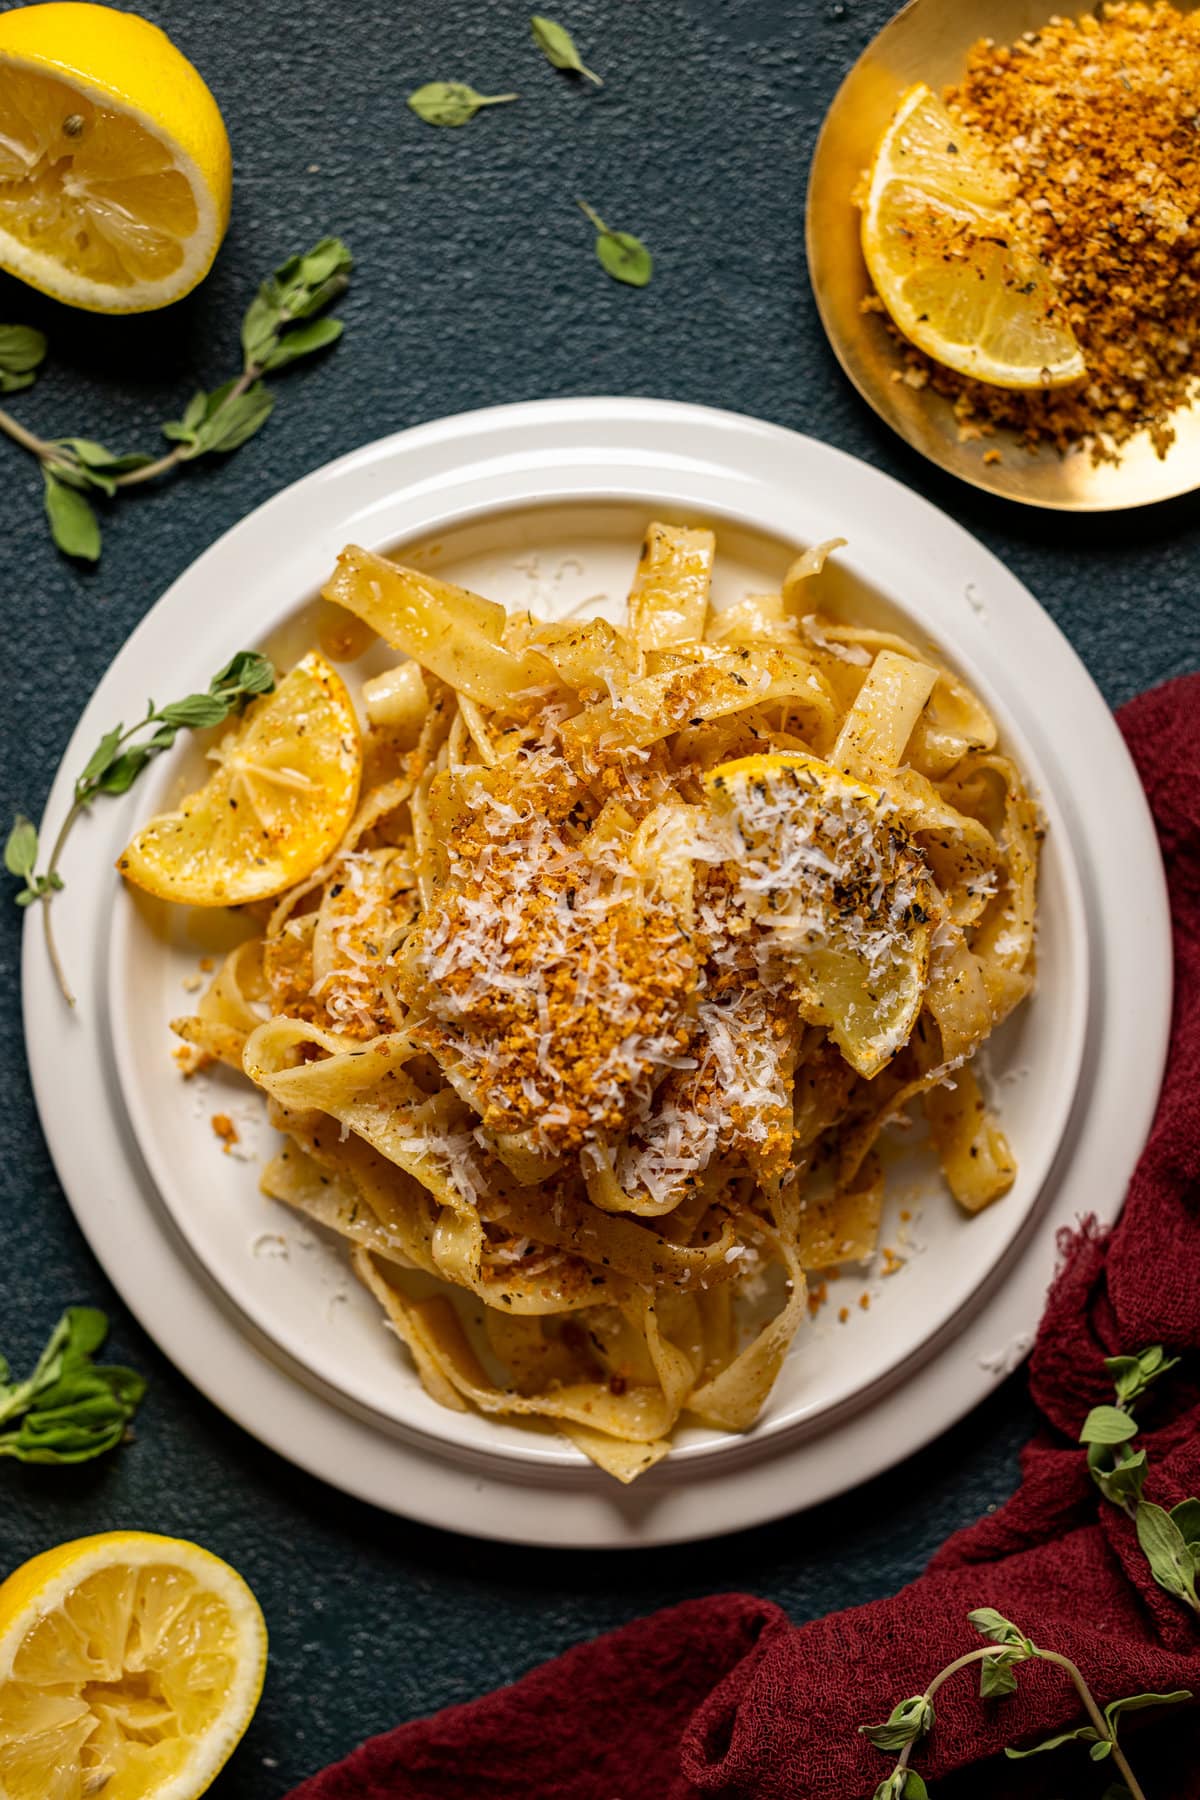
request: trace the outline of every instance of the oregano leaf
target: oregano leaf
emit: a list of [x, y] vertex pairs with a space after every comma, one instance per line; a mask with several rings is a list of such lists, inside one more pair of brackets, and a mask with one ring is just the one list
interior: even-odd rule
[[580, 74], [597, 86], [603, 85], [601, 77], [584, 65], [573, 39], [566, 28], [544, 16], [532, 15], [530, 22], [534, 42], [554, 68]]
[[341, 320], [325, 318], [303, 323], [287, 331], [278, 342], [262, 364], [264, 372], [274, 372], [335, 342], [343, 334], [344, 326]]
[[1085, 1444], [1104, 1444], [1111, 1445], [1126, 1442], [1137, 1434], [1138, 1428], [1136, 1421], [1127, 1413], [1112, 1405], [1102, 1405], [1093, 1408], [1089, 1413], [1080, 1432], [1078, 1441]]
[[1116, 1722], [1122, 1714], [1155, 1706], [1179, 1704], [1195, 1698], [1192, 1690], [1179, 1689], [1163, 1693], [1147, 1692], [1119, 1698], [1109, 1703], [1104, 1709], [1104, 1715], [1111, 1729], [1115, 1730]]
[[75, 795], [80, 799], [95, 780], [111, 762], [123, 735], [123, 726], [119, 724], [104, 735], [88, 760], [75, 783]]
[[1034, 1653], [1034, 1645], [1017, 1626], [994, 1608], [987, 1606], [972, 1610], [967, 1616], [969, 1621], [981, 1635], [993, 1642], [1020, 1650], [1023, 1655], [1028, 1656]]
[[577, 203], [596, 230], [595, 250], [598, 260], [612, 278], [630, 286], [643, 287], [650, 281], [653, 270], [653, 259], [650, 252], [641, 240], [629, 233], [613, 231], [586, 201], [579, 199]]
[[1200, 1608], [1195, 1583], [1195, 1565], [1190, 1548], [1178, 1524], [1161, 1506], [1143, 1500], [1136, 1509], [1135, 1523], [1139, 1544], [1147, 1558], [1153, 1578], [1166, 1591], [1196, 1608]]
[[5, 844], [4, 861], [6, 870], [15, 877], [28, 881], [35, 869], [38, 850], [38, 834], [35, 826], [24, 814], [17, 813]]
[[1004, 1656], [990, 1656], [980, 1663], [980, 1697], [985, 1698], [1001, 1698], [1016, 1691], [1018, 1685], [1013, 1665], [1014, 1659]]
[[229, 708], [223, 701], [212, 694], [195, 694], [170, 704], [163, 708], [159, 716], [164, 726], [174, 728], [202, 729], [222, 722], [228, 715]]
[[65, 554], [83, 560], [97, 562], [101, 549], [101, 537], [99, 523], [93, 510], [85, 496], [47, 469], [45, 473], [45, 510], [54, 544]]
[[96, 789], [111, 796], [121, 795], [128, 791], [151, 758], [152, 751], [147, 746], [134, 746], [125, 750], [114, 760], [97, 780]]
[[407, 98], [408, 107], [427, 124], [443, 127], [459, 127], [470, 121], [481, 108], [516, 101], [518, 94], [483, 95], [464, 82], [430, 82], [414, 90]]
[[899, 1751], [933, 1728], [934, 1720], [934, 1709], [928, 1698], [923, 1694], [911, 1697], [897, 1704], [887, 1720], [881, 1724], [860, 1726], [859, 1730], [876, 1748], [886, 1751]]
[[1171, 1509], [1169, 1515], [1180, 1531], [1186, 1543], [1194, 1550], [1200, 1545], [1200, 1498], [1187, 1498]]
[[31, 327], [19, 325], [0, 325], [0, 372], [20, 379], [20, 386], [27, 386], [34, 379], [34, 373], [44, 359], [47, 351], [47, 340], [43, 333]]
[[1092, 1743], [1099, 1741], [1099, 1735], [1093, 1727], [1086, 1725], [1048, 1738], [1039, 1743], [1024, 1749], [1005, 1747], [1004, 1755], [1011, 1760], [1020, 1760], [1052, 1750], [1070, 1742], [1077, 1741]]

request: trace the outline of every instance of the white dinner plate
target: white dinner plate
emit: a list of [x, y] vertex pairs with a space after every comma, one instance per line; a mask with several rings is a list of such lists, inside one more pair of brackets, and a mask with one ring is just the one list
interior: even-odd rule
[[[107, 871], [137, 820], [183, 793], [198, 770], [199, 745], [172, 752], [126, 800], [101, 803], [72, 839], [55, 916], [64, 957], [81, 988], [77, 1018], [61, 1006], [31, 917], [24, 966], [27, 1044], [43, 1126], [75, 1215], [118, 1289], [161, 1346], [210, 1397], [263, 1441], [346, 1490], [410, 1516], [497, 1538], [588, 1546], [664, 1542], [729, 1530], [818, 1501], [872, 1475], [956, 1420], [1022, 1357], [1037, 1323], [1060, 1228], [1087, 1210], [1112, 1220], [1153, 1112], [1170, 1018], [1169, 934], [1161, 866], [1144, 798], [1111, 716], [1074, 653], [1030, 595], [974, 539], [898, 484], [824, 445], [735, 415], [645, 400], [573, 400], [501, 408], [403, 432], [320, 470], [259, 509], [199, 559], [151, 611], [110, 668], [77, 728], [47, 806], [50, 828], [67, 808], [72, 777], [106, 727], [166, 693], [200, 688], [234, 649], [263, 643], [285, 663], [311, 642], [323, 619], [314, 597], [346, 540], [403, 552], [497, 599], [552, 614], [619, 607], [646, 520], [659, 513], [718, 527], [718, 603], [777, 584], [795, 548], [838, 534], [851, 541], [813, 596], [824, 609], [880, 620], [943, 649], [993, 708], [1047, 815], [1036, 995], [988, 1049], [988, 1079], [1021, 1168], [1014, 1192], [974, 1220], [958, 1214], [919, 1145], [894, 1151], [885, 1239], [906, 1259], [894, 1278], [848, 1270], [796, 1344], [759, 1426], [741, 1439], [688, 1428], [671, 1459], [621, 1491], [556, 1436], [444, 1410], [430, 1401], [335, 1246], [256, 1190], [269, 1139], [254, 1094], [221, 1071], [184, 1083], [171, 1059], [167, 1020], [193, 1005], [184, 987], [227, 923], [133, 898]], [[210, 1123], [218, 1111], [234, 1117], [242, 1142], [225, 1155]]]

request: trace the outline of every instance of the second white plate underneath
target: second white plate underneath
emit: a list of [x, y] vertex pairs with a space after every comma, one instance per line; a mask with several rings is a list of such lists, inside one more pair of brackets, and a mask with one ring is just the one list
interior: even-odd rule
[[[182, 985], [209, 944], [194, 937], [195, 915], [168, 920], [97, 878], [133, 823], [188, 785], [186, 757], [162, 764], [133, 800], [98, 813], [68, 872], [74, 911], [59, 903], [65, 953], [81, 968], [108, 937], [107, 972], [83, 998], [82, 1033], [92, 1044], [86, 1112], [127, 1107], [146, 1165], [111, 1116], [106, 1136], [136, 1186], [137, 1251], [81, 1178], [70, 1116], [44, 1054], [51, 1006], [35, 939], [27, 950], [27, 1004], [39, 1006], [30, 1052], [48, 1136], [84, 1228], [159, 1341], [221, 1404], [286, 1453], [377, 1502], [484, 1534], [562, 1542], [664, 1541], [747, 1523], [857, 1482], [965, 1410], [1028, 1341], [1052, 1266], [1054, 1229], [1084, 1207], [1114, 1215], [1156, 1093], [1170, 994], [1160, 874], [1142, 795], [1103, 702], [1046, 615], [985, 550], [910, 493], [821, 445], [732, 416], [642, 402], [572, 402], [506, 409], [401, 435], [320, 472], [271, 502], [198, 561], [142, 625], [105, 679], [63, 764], [70, 771], [112, 717], [131, 714], [168, 665], [180, 690], [199, 685], [236, 646], [266, 640], [285, 661], [319, 624], [308, 602], [347, 538], [430, 557], [442, 571], [502, 600], [552, 613], [620, 602], [646, 518], [659, 511], [718, 524], [722, 600], [777, 581], [793, 548], [839, 532], [852, 540], [819, 600], [827, 608], [877, 616], [941, 645], [994, 705], [1006, 738], [1033, 777], [1048, 816], [1038, 997], [996, 1044], [990, 1072], [1022, 1169], [1015, 1193], [976, 1220], [961, 1219], [924, 1164], [895, 1170], [887, 1239], [909, 1257], [898, 1277], [848, 1276], [798, 1343], [759, 1428], [743, 1440], [685, 1431], [676, 1454], [629, 1495], [618, 1494], [558, 1440], [435, 1407], [347, 1275], [338, 1251], [257, 1193], [255, 1163], [220, 1154], [210, 1114], [229, 1111], [256, 1152], [265, 1140], [252, 1094], [181, 1083], [170, 1059], [166, 1020], [190, 1005]], [[1140, 1040], [1114, 1043], [1099, 1035], [1113, 996], [1129, 983], [1121, 932], [1141, 931]], [[1093, 897], [1101, 874], [1107, 905], [1092, 917], [1095, 957], [1089, 972], [1081, 866]], [[1113, 850], [1116, 820], [1143, 862], [1138, 881]], [[871, 1433], [861, 1409], [903, 1378]], [[892, 1430], [916, 1387], [941, 1397]], [[1124, 1089], [1122, 1109], [1096, 1110], [1111, 1081]], [[115, 1057], [121, 1097], [95, 1072]], [[492, 1497], [476, 1506], [466, 1464]], [[1070, 707], [1071, 734], [1046, 729]], [[61, 774], [47, 817], [65, 801]]]

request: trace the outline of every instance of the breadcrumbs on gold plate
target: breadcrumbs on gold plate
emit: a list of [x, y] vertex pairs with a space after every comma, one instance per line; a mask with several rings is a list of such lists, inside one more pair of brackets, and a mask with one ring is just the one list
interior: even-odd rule
[[998, 163], [1017, 180], [1013, 226], [1050, 269], [1088, 363], [1088, 378], [1073, 388], [1037, 393], [1003, 390], [963, 378], [905, 345], [905, 368], [924, 372], [933, 388], [951, 399], [961, 427], [997, 425], [1014, 430], [1030, 449], [1051, 443], [1062, 451], [1087, 443], [1095, 460], [1115, 461], [1121, 446], [1145, 428], [1161, 457], [1174, 438], [1169, 414], [1192, 398], [1200, 364], [1200, 13], [1182, 14], [1164, 0], [1147, 4], [1115, 2], [1099, 18], [1055, 19], [1009, 48], [983, 39], [970, 52], [962, 80], [944, 94], [951, 112], [987, 140]]

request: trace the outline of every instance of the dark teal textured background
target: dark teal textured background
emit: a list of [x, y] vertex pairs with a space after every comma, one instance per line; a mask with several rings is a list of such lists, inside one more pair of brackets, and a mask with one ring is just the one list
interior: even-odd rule
[[[0, 802], [38, 813], [75, 716], [131, 628], [172, 579], [221, 532], [290, 481], [369, 438], [464, 408], [532, 397], [595, 393], [661, 396], [734, 408], [816, 435], [893, 473], [950, 511], [1001, 555], [1067, 631], [1111, 703], [1200, 662], [1200, 521], [1193, 501], [1106, 519], [1073, 519], [1015, 509], [945, 480], [879, 427], [841, 377], [820, 331], [803, 268], [803, 194], [814, 134], [843, 72], [891, 10], [887, 0], [572, 0], [562, 16], [607, 84], [598, 92], [549, 70], [529, 44], [526, 12], [511, 0], [392, 0], [351, 5], [319, 0], [166, 0], [146, 8], [203, 70], [228, 120], [237, 165], [232, 229], [214, 272], [198, 293], [165, 315], [123, 322], [70, 314], [0, 280], [0, 319], [39, 323], [52, 339], [48, 374], [12, 409], [41, 432], [98, 435], [118, 448], [146, 446], [192, 388], [232, 371], [240, 313], [265, 270], [329, 230], [344, 234], [358, 258], [344, 342], [318, 365], [280, 379], [277, 416], [242, 452], [128, 502], [112, 516], [100, 569], [82, 573], [56, 556], [46, 540], [35, 469], [0, 439], [0, 574], [8, 700], [3, 710]], [[831, 1507], [708, 1546], [613, 1557], [499, 1549], [441, 1535], [356, 1505], [264, 1452], [190, 1390], [121, 1308], [75, 1229], [40, 1137], [25, 1072], [17, 994], [18, 911], [0, 908], [0, 1243], [0, 1344], [19, 1368], [31, 1359], [64, 1302], [93, 1300], [114, 1316], [113, 1349], [151, 1379], [134, 1447], [89, 1470], [23, 1470], [0, 1462], [0, 1564], [7, 1567], [68, 1536], [124, 1524], [194, 1536], [237, 1564], [261, 1596], [273, 1638], [263, 1706], [214, 1800], [269, 1800], [371, 1731], [497, 1685], [571, 1643], [667, 1601], [717, 1588], [743, 1587], [779, 1600], [799, 1619], [886, 1593], [913, 1576], [945, 1535], [1009, 1494], [1032, 1416], [1021, 1376], [907, 1466]], [[455, 132], [422, 126], [402, 104], [411, 87], [437, 77], [524, 96]], [[653, 247], [656, 278], [644, 293], [617, 287], [597, 266], [575, 194]]]

